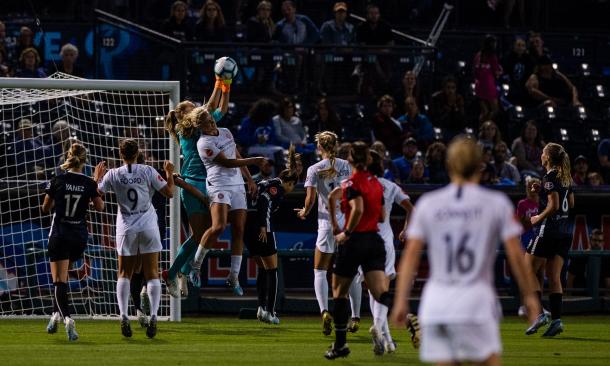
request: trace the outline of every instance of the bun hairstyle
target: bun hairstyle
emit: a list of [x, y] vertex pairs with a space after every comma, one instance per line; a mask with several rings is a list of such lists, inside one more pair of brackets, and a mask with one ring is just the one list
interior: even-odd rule
[[286, 169], [281, 172], [278, 177], [284, 182], [292, 182], [296, 184], [298, 181], [299, 176], [298, 171], [298, 166], [301, 161], [301, 154], [296, 154], [295, 146], [291, 144], [288, 151], [288, 156], [287, 160]]
[[352, 166], [359, 170], [366, 170], [369, 162], [370, 152], [367, 144], [362, 141], [357, 141], [352, 144], [352, 148], [348, 160]]
[[137, 159], [139, 148], [137, 141], [133, 139], [128, 138], [121, 141], [119, 147], [119, 151], [122, 159], [131, 161]]
[[481, 148], [474, 139], [464, 136], [458, 136], [451, 141], [447, 153], [447, 159], [446, 163], [449, 174], [461, 177], [465, 179], [469, 179], [480, 173], [482, 164], [482, 150]]
[[338, 138], [336, 134], [330, 131], [324, 131], [316, 134], [315, 136], [315, 140], [320, 149], [327, 154], [331, 165], [327, 168], [319, 171], [320, 177], [325, 178], [334, 178], [337, 174], [335, 166], [337, 151]]
[[187, 114], [187, 109], [194, 106], [193, 102], [187, 101], [181, 101], [175, 108], [169, 112], [165, 119], [164, 125], [166, 130], [175, 139], [178, 144], [179, 142], [178, 134], [182, 135], [188, 138], [192, 136], [192, 132], [196, 129], [194, 127], [186, 126], [182, 123], [186, 114]]
[[383, 163], [384, 161], [381, 155], [376, 151], [371, 149], [370, 152], [371, 159], [371, 163], [368, 166], [368, 170], [369, 172], [377, 177], [383, 177], [384, 173], [384, 168]]
[[81, 168], [80, 167], [85, 164], [87, 157], [87, 152], [85, 147], [80, 143], [73, 143], [70, 147], [69, 151], [67, 152], [67, 156], [66, 161], [59, 167], [64, 170], [75, 169]]
[[548, 143], [544, 149], [548, 157], [551, 167], [558, 170], [558, 176], [561, 182], [564, 187], [568, 187], [572, 185], [571, 170], [571, 165], [569, 155], [561, 145], [554, 143]]

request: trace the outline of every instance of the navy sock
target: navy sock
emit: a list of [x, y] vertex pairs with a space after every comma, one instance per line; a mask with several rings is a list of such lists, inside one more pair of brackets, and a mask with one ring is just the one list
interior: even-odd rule
[[277, 285], [278, 281], [277, 276], [277, 268], [273, 268], [275, 269], [270, 269], [266, 271], [267, 287], [267, 309], [271, 314], [275, 314], [275, 307], [277, 292]]
[[264, 309], [266, 309], [267, 303], [267, 281], [266, 270], [262, 268], [258, 268], [258, 272], [257, 276], [256, 285], [258, 297], [258, 305]]
[[562, 305], [562, 293], [552, 293], [549, 295], [550, 309], [551, 313], [551, 317], [553, 320], [562, 318], [561, 317]]
[[333, 314], [335, 329], [335, 348], [340, 348], [344, 346], [346, 342], [347, 325], [350, 311], [349, 302], [348, 298], [339, 298], [334, 300], [334, 314]]
[[63, 282], [54, 282], [54, 296], [56, 305], [61, 315], [64, 319], [71, 316], [70, 315], [68, 303], [68, 287], [67, 283]]
[[380, 295], [378, 300], [379, 302], [380, 303], [386, 306], [391, 310], [393, 305], [393, 296], [387, 291]]

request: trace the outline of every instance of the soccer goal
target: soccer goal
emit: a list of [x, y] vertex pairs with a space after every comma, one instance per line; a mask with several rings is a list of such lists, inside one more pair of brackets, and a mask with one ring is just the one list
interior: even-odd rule
[[[81, 141], [88, 150], [88, 161], [84, 173], [91, 176], [95, 165], [104, 159], [110, 169], [121, 165], [118, 149], [120, 139], [128, 137], [137, 139], [149, 165], [161, 169], [163, 160], [171, 160], [179, 170], [179, 148], [163, 129], [164, 116], [179, 102], [179, 81], [137, 81], [68, 79], [64, 74], [45, 79], [0, 78], [0, 218], [0, 316], [49, 316], [52, 312], [52, 282], [47, 254], [48, 234], [52, 217], [41, 213], [40, 208], [44, 195], [45, 184], [53, 175], [61, 173], [59, 168], [72, 141]], [[106, 194], [106, 210], [101, 213], [90, 210], [88, 246], [83, 259], [73, 264], [69, 277], [70, 298], [73, 314], [83, 317], [106, 317], [119, 316], [115, 292], [117, 275], [117, 257], [115, 249], [115, 228], [117, 206], [114, 194]], [[171, 200], [162, 199], [157, 206], [164, 249], [161, 255], [161, 267], [168, 268], [179, 241], [180, 214], [178, 194]], [[163, 293], [159, 315], [165, 319], [180, 320], [180, 302]]]

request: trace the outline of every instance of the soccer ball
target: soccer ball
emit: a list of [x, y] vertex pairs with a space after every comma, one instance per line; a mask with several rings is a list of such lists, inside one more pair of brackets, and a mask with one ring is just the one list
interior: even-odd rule
[[232, 79], [236, 76], [238, 72], [238, 68], [237, 64], [234, 59], [225, 56], [220, 58], [216, 60], [214, 68], [215, 74], [220, 77], [224, 79]]

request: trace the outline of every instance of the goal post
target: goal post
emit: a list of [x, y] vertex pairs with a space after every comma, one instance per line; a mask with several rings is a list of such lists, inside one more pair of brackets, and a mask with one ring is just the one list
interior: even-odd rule
[[[120, 166], [118, 154], [118, 140], [127, 137], [135, 138], [145, 152], [147, 163], [161, 169], [163, 159], [172, 161], [177, 172], [180, 168], [179, 146], [163, 129], [164, 116], [180, 102], [180, 82], [171, 81], [90, 80], [55, 75], [44, 79], [14, 78], [0, 78], [0, 207], [0, 316], [49, 316], [52, 310], [52, 286], [46, 249], [50, 224], [50, 216], [41, 214], [39, 208], [44, 192], [44, 185], [57, 171], [72, 140], [82, 142], [88, 150], [88, 160], [84, 173], [90, 176], [95, 165], [102, 160], [107, 160], [109, 168]], [[76, 263], [69, 276], [70, 300], [76, 316], [91, 317], [107, 317], [119, 315], [115, 294], [117, 258], [114, 242], [117, 204], [113, 194], [107, 194], [105, 200], [107, 207], [101, 214], [90, 210], [88, 246], [84, 258]], [[175, 194], [168, 204], [164, 201], [160, 204], [166, 215], [159, 222], [169, 227], [169, 242], [165, 241], [160, 264], [167, 267], [176, 254], [181, 232], [179, 195]], [[181, 320], [180, 301], [163, 292], [159, 313], [161, 318], [177, 321]]]

